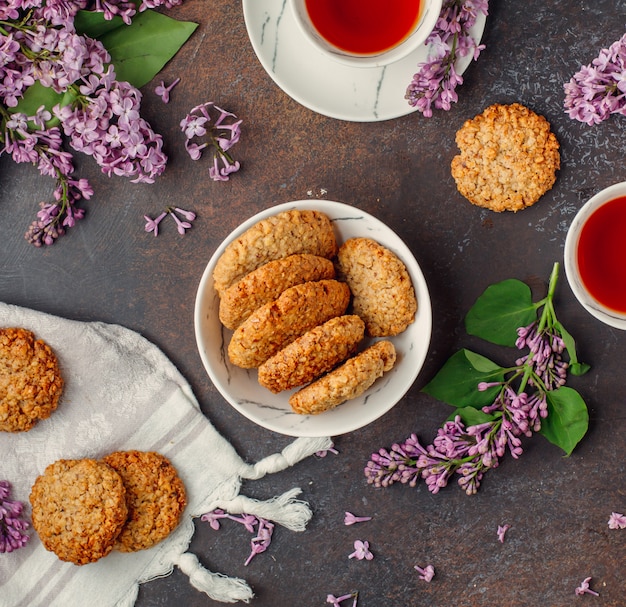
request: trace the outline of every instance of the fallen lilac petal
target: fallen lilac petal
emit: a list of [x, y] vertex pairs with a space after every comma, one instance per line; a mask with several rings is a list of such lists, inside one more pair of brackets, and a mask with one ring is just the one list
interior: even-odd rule
[[626, 515], [616, 512], [612, 512], [610, 516], [608, 521], [608, 525], [610, 529], [626, 529]]
[[[174, 211], [176, 211], [185, 217], [188, 221], [192, 221], [195, 220], [196, 216], [195, 212], [185, 210], [181, 208], [177, 207], [175, 207]], [[251, 516], [253, 515], [248, 515]]]
[[244, 564], [246, 567], [255, 555], [265, 551], [270, 546], [274, 525], [274, 524], [262, 518], [258, 519], [258, 527], [257, 536], [251, 540], [251, 553]]
[[590, 594], [596, 596], [600, 594], [590, 589], [590, 585], [591, 577], [587, 577], [581, 582], [580, 586], [575, 589], [575, 594], [577, 595]]
[[356, 558], [357, 560], [361, 560], [365, 559], [368, 560], [372, 560], [374, 557], [373, 553], [369, 549], [369, 542], [367, 541], [356, 540], [354, 543], [355, 550], [348, 557], [349, 559]]
[[164, 212], [154, 219], [153, 219], [146, 215], [143, 216], [146, 221], [145, 230], [147, 232], [154, 232], [154, 237], [158, 236], [158, 226], [161, 221], [167, 214], [167, 212]]
[[372, 517], [364, 516], [356, 516], [349, 512], [345, 512], [344, 523], [346, 526], [351, 525], [357, 523], [364, 522], [368, 521], [372, 519]]
[[506, 524], [502, 526], [499, 525], [497, 531], [498, 540], [502, 543], [504, 542], [505, 535], [508, 530], [509, 528], [510, 530], [510, 525]]
[[428, 564], [424, 569], [415, 564], [414, 569], [420, 574], [418, 578], [427, 582], [431, 581], [435, 574], [434, 566]]
[[346, 600], [344, 599], [350, 598], [351, 595], [344, 595], [340, 597], [335, 597], [334, 595], [330, 594], [328, 595], [327, 596], [327, 602], [332, 604], [335, 607], [340, 607], [340, 605], [341, 601]]
[[338, 450], [334, 448], [334, 445], [331, 441], [331, 444], [329, 448], [322, 450], [316, 452], [315, 455], [322, 458], [325, 457], [328, 453], [332, 453], [338, 456], [339, 452]]
[[206, 513], [201, 516], [201, 520], [209, 523], [212, 529], [218, 530], [220, 527], [219, 519], [228, 518], [230, 516], [220, 509], [216, 509], [208, 513]]
[[160, 85], [155, 88], [155, 93], [161, 97], [164, 103], [169, 103], [169, 94], [174, 87], [180, 82], [181, 78], [176, 78], [169, 86], [165, 86], [164, 81], [161, 81]]

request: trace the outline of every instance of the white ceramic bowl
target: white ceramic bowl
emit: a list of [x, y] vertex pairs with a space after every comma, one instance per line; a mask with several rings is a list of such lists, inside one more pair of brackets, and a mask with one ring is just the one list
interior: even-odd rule
[[[419, 265], [408, 248], [396, 234], [379, 220], [361, 210], [342, 203], [323, 200], [307, 200], [291, 202], [269, 208], [248, 219], [230, 234], [214, 253], [207, 265], [200, 282], [195, 303], [195, 334], [200, 355], [209, 376], [226, 401], [247, 418], [268, 429], [285, 435], [314, 437], [340, 435], [360, 428], [376, 420], [394, 406], [412, 386], [422, 367], [428, 351], [432, 328], [432, 312], [428, 289]], [[223, 327], [218, 317], [219, 299], [213, 285], [212, 275], [216, 262], [228, 244], [261, 219], [293, 208], [318, 210], [327, 214], [332, 221], [338, 242], [357, 236], [369, 237], [392, 250], [405, 264], [413, 283], [418, 301], [418, 309], [415, 320], [403, 334], [391, 338], [398, 352], [395, 367], [376, 382], [361, 396], [319, 415], [301, 415], [293, 412], [288, 402], [289, 397], [295, 390], [274, 394], [258, 384], [256, 369], [243, 369], [232, 365], [228, 359], [227, 348], [232, 332]]]
[[[353, 54], [338, 48], [327, 41], [320, 35], [311, 21], [306, 8], [305, 0], [288, 0], [292, 12], [299, 30], [306, 41], [320, 52], [338, 62], [351, 67], [367, 68], [380, 67], [396, 62], [416, 51], [426, 40], [436, 25], [442, 6], [442, 0], [421, 0], [420, 15], [415, 27], [411, 33], [399, 45], [378, 54], [366, 55]], [[380, 6], [385, 6], [384, 1]]]
[[596, 194], [583, 205], [575, 217], [569, 229], [566, 237], [564, 255], [564, 262], [567, 278], [574, 294], [583, 307], [597, 319], [608, 325], [619, 329], [626, 330], [626, 315], [606, 307], [590, 294], [581, 277], [578, 264], [578, 247], [582, 228], [591, 215], [603, 205], [610, 201], [620, 197], [626, 196], [626, 181], [608, 187]]

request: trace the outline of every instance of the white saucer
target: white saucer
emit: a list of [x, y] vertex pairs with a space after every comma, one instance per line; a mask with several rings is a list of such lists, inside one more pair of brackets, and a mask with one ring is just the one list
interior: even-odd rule
[[[432, 327], [432, 312], [428, 288], [420, 267], [406, 244], [384, 223], [363, 211], [343, 203], [325, 200], [304, 200], [285, 203], [269, 208], [248, 219], [230, 234], [217, 249], [207, 264], [198, 288], [194, 313], [195, 333], [199, 352], [208, 375], [225, 400], [243, 415], [260, 426], [285, 435], [315, 437], [345, 434], [371, 423], [389, 411], [409, 390], [421, 370], [429, 349]], [[418, 302], [418, 309], [413, 323], [402, 333], [389, 339], [394, 343], [398, 357], [395, 366], [360, 396], [320, 415], [300, 415], [293, 412], [288, 401], [292, 391], [273, 394], [258, 383], [256, 369], [242, 369], [230, 364], [226, 350], [232, 333], [223, 327], [219, 319], [219, 299], [213, 285], [213, 271], [216, 263], [228, 244], [237, 238], [258, 221], [286, 210], [295, 208], [320, 210], [331, 219], [339, 244], [352, 237], [364, 236], [374, 239], [394, 252], [404, 263], [411, 278]]]
[[[289, 6], [284, 0], [243, 0], [243, 8], [247, 31], [256, 54], [267, 73], [284, 92], [304, 106], [318, 113], [341, 120], [360, 122], [370, 122], [387, 120], [415, 112], [416, 108], [408, 104], [405, 93], [418, 64], [427, 60], [428, 47], [424, 46], [413, 54], [389, 66], [378, 68], [352, 68], [338, 63], [322, 54], [301, 35]], [[487, 18], [480, 13], [472, 30], [472, 35], [477, 42], [481, 39]], [[457, 70], [460, 75], [465, 71], [473, 58], [468, 56], [458, 61]]]

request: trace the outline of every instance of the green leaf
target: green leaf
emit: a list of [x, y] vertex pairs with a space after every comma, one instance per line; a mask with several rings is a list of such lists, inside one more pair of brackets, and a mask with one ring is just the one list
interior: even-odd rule
[[452, 421], [458, 414], [466, 427], [478, 425], [490, 422], [494, 420], [496, 416], [492, 414], [485, 413], [480, 409], [468, 406], [469, 407], [462, 407], [458, 408], [449, 416], [448, 421]]
[[150, 82], [177, 52], [197, 28], [195, 23], [178, 21], [156, 12], [148, 10], [135, 16], [131, 25], [115, 29], [103, 35], [100, 39], [110, 54], [115, 68], [116, 76], [119, 81], [127, 81], [138, 88]]
[[540, 433], [552, 443], [562, 449], [569, 456], [577, 445], [587, 432], [589, 416], [586, 404], [578, 392], [571, 388], [564, 386], [556, 390], [547, 392], [548, 415], [542, 422]]
[[577, 358], [575, 341], [573, 337], [563, 326], [559, 321], [556, 321], [554, 325], [556, 329], [560, 334], [563, 340], [570, 359], [570, 362], [568, 370], [574, 375], [583, 375], [590, 369], [590, 365], [584, 363], [580, 363]]
[[39, 107], [43, 105], [46, 109], [51, 110], [54, 105], [62, 101], [64, 93], [57, 93], [51, 88], [45, 87], [38, 81], [37, 81], [27, 89], [16, 107], [11, 109], [11, 112], [22, 112], [29, 116], [33, 116]]
[[[38, 80], [24, 92], [24, 96], [19, 101], [16, 107], [11, 108], [11, 113], [22, 112], [29, 116], [33, 116], [42, 104], [50, 113], [54, 106], [58, 104], [63, 107], [73, 102], [76, 98], [75, 90], [69, 89], [63, 93], [56, 93], [52, 88], [44, 87]], [[53, 127], [59, 125], [59, 120], [54, 117], [45, 124], [47, 128]], [[34, 124], [29, 123], [30, 128], [34, 131], [37, 127]]]
[[[103, 12], [95, 11], [80, 10], [74, 17], [74, 25], [78, 34], [87, 36], [94, 39], [99, 38], [110, 31], [121, 27], [125, 27], [126, 25], [120, 16], [115, 16], [111, 19], [105, 19]], [[133, 2], [138, 9], [142, 0], [129, 0]]]
[[517, 338], [517, 328], [529, 325], [536, 319], [536, 307], [532, 301], [530, 288], [524, 283], [516, 279], [509, 279], [489, 286], [479, 297], [466, 316], [465, 325], [467, 332], [495, 344], [506, 346], [514, 346]]
[[93, 39], [96, 39], [111, 31], [126, 26], [121, 17], [116, 16], [109, 20], [105, 19], [103, 13], [99, 12], [80, 10], [76, 15], [74, 19], [74, 24], [78, 34], [87, 36]]
[[433, 379], [424, 387], [422, 391], [440, 400], [456, 407], [464, 407], [469, 406], [477, 408], [491, 404], [500, 390], [499, 386], [492, 387], [482, 392], [477, 389], [479, 382], [504, 382], [505, 370], [485, 357], [468, 350], [462, 349], [450, 357]]

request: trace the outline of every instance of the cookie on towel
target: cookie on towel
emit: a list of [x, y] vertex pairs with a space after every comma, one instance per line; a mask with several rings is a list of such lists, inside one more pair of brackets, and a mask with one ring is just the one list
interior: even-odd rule
[[286, 346], [260, 366], [258, 372], [258, 380], [261, 385], [275, 393], [306, 384], [330, 370], [356, 351], [357, 346], [364, 336], [364, 324], [360, 317], [353, 315], [344, 315], [332, 319], [310, 330]]
[[392, 251], [370, 238], [360, 237], [349, 239], [340, 247], [337, 258], [338, 277], [346, 281], [350, 288], [353, 296], [352, 306], [354, 313], [359, 315], [364, 320], [367, 334], [374, 337], [384, 337], [397, 335], [406, 329], [414, 320], [417, 307], [415, 292], [408, 272], [404, 264]]
[[217, 261], [213, 272], [214, 286], [219, 294], [249, 273], [267, 262], [298, 253], [308, 253], [331, 259], [336, 254], [337, 245], [333, 227], [328, 216], [321, 212], [313, 210], [294, 210], [282, 212], [259, 221], [229, 244]]
[[283, 348], [304, 333], [334, 317], [344, 314], [350, 301], [350, 291], [348, 285], [333, 279], [328, 279], [300, 284], [285, 290], [277, 299], [262, 306], [251, 315], [234, 332], [228, 347], [228, 357], [233, 364], [245, 368], [258, 367]]
[[64, 385], [57, 358], [50, 346], [40, 339], [36, 339], [32, 332], [23, 328], [0, 328], [0, 431], [18, 432], [30, 430], [38, 420], [48, 418], [57, 407]]
[[125, 487], [128, 510], [128, 518], [115, 543], [115, 548], [123, 552], [132, 552], [151, 547], [167, 537], [178, 525], [186, 504], [186, 493], [183, 483], [174, 467], [166, 457], [156, 452], [147, 452], [133, 450], [111, 453], [102, 460], [113, 468], [121, 477]]
[[101, 461], [86, 458], [73, 460], [59, 460], [49, 465], [36, 480], [31, 490], [30, 501], [32, 508], [32, 523], [46, 549], [55, 553], [61, 560], [81, 565], [97, 561], [110, 552], [127, 519], [126, 490], [120, 475], [107, 464]]
[[465, 122], [456, 135], [456, 141], [461, 153], [452, 159], [451, 170], [459, 192], [473, 204], [496, 212], [509, 211], [516, 212], [532, 205], [555, 184], [556, 172], [560, 167], [559, 144], [546, 119], [519, 103], [509, 105], [495, 104], [487, 108], [479, 115]]
[[351, 358], [331, 372], [296, 392], [290, 397], [289, 402], [295, 412], [301, 414], [318, 414], [329, 410], [364, 393], [383, 373], [392, 369], [396, 360], [396, 353], [395, 348], [391, 342], [386, 340], [377, 342], [362, 352]]
[[235, 330], [253, 312], [261, 306], [278, 298], [283, 291], [293, 286], [306, 282], [334, 278], [335, 274], [334, 265], [329, 259], [315, 255], [307, 254], [294, 254], [281, 259], [271, 261], [252, 271], [222, 293], [219, 305], [219, 317], [224, 327]]

